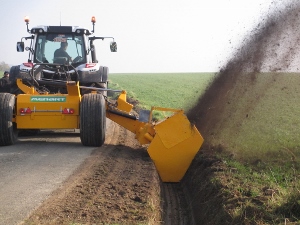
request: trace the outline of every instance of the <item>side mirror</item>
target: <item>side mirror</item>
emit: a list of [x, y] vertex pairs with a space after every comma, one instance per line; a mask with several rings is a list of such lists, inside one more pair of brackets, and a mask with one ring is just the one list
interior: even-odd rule
[[17, 42], [17, 52], [24, 52], [24, 42]]
[[117, 43], [113, 41], [113, 42], [110, 43], [110, 48], [111, 52], [117, 52]]

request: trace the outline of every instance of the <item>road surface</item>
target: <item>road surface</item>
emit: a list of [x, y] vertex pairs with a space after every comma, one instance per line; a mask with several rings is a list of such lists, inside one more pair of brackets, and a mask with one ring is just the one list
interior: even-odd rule
[[0, 224], [17, 224], [23, 220], [31, 211], [50, 195], [52, 191], [58, 188], [66, 178], [70, 176], [74, 171], [91, 153], [96, 148], [82, 146], [78, 132], [70, 130], [66, 132], [42, 132], [36, 136], [26, 137], [20, 137], [16, 145], [0, 147]]

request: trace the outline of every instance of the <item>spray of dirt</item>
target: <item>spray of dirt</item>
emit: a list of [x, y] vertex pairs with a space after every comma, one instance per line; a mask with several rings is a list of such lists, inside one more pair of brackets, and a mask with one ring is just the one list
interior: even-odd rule
[[[272, 84], [272, 75], [270, 78], [261, 89], [260, 93], [252, 94], [251, 87], [257, 84], [256, 79], [259, 72], [298, 71], [300, 67], [300, 58], [299, 54], [300, 50], [300, 3], [297, 1], [291, 1], [283, 6], [279, 4], [274, 6], [270, 6], [270, 12], [262, 21], [249, 35], [241, 44], [241, 47], [237, 48], [236, 53], [220, 71], [217, 77], [193, 109], [188, 112], [188, 116], [190, 120], [195, 122], [205, 139], [206, 144], [209, 144], [210, 140], [216, 135], [228, 124], [228, 120], [233, 120], [232, 116], [235, 116], [234, 120], [236, 124], [231, 131], [233, 135], [237, 132], [234, 128], [238, 129], [239, 122], [246, 118], [248, 113], [255, 104], [260, 95]], [[239, 102], [242, 100], [248, 102], [246, 109], [239, 109]], [[240, 115], [235, 114], [236, 110], [240, 112]]]

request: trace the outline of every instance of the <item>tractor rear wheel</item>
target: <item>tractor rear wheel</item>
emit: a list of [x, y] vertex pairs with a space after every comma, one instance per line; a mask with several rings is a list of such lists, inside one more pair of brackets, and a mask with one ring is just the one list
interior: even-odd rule
[[17, 134], [16, 123], [12, 122], [14, 111], [15, 99], [15, 95], [8, 93], [0, 93], [0, 146], [4, 146], [11, 145], [15, 143], [17, 139]]
[[85, 94], [82, 98], [80, 105], [80, 138], [83, 145], [88, 146], [100, 146], [104, 143], [105, 139], [106, 123], [106, 109], [105, 102], [104, 98], [102, 94]]

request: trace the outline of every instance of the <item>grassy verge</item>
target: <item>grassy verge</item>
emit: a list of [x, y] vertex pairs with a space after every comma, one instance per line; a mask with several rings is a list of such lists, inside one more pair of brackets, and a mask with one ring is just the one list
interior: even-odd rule
[[282, 163], [283, 162], [268, 162], [258, 161], [252, 164], [247, 163], [236, 160], [230, 154], [220, 151], [220, 149], [199, 154], [194, 161], [183, 182], [188, 188], [188, 190], [193, 199], [191, 203], [193, 207], [196, 221], [204, 221], [204, 224], [232, 224], [236, 225], [247, 224], [267, 225], [268, 224], [299, 224], [300, 212], [300, 195], [299, 190], [300, 186], [299, 177], [299, 160]]
[[284, 224], [293, 222], [298, 224], [300, 217], [300, 193], [299, 160], [275, 162], [268, 162], [258, 161], [254, 164], [247, 164], [239, 162], [233, 159], [227, 158], [223, 155], [222, 159], [227, 169], [216, 177], [215, 182], [220, 182], [222, 192], [228, 198], [226, 206], [227, 210], [230, 214], [236, 223], [268, 224]]

